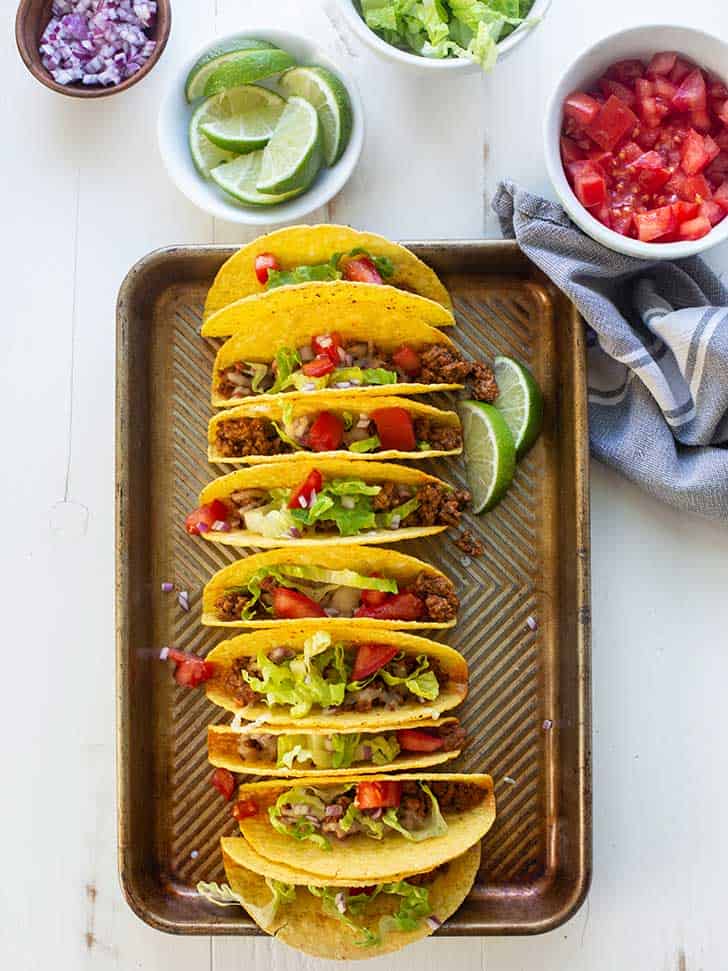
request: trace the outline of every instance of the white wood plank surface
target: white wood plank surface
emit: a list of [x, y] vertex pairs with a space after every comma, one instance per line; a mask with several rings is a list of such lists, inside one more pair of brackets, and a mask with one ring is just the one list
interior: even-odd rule
[[[128, 267], [149, 249], [175, 242], [242, 241], [255, 234], [214, 221], [193, 208], [169, 183], [156, 149], [156, 109], [172, 67], [207, 38], [244, 25], [279, 26], [315, 36], [357, 77], [366, 106], [367, 137], [361, 166], [337, 199], [318, 215], [406, 238], [496, 235], [485, 201], [501, 176], [510, 175], [535, 189], [547, 191], [540, 147], [540, 119], [549, 87], [573, 50], [614, 28], [651, 20], [691, 21], [694, 10], [675, 0], [616, 1], [600, 6], [556, 0], [546, 24], [490, 77], [430, 82], [385, 65], [332, 25], [324, 9], [332, 0], [174, 0], [171, 40], [160, 64], [145, 82], [124, 95], [90, 104], [62, 98], [43, 89], [29, 76], [11, 43], [15, 3], [1, 6], [3, 232], [0, 244], [6, 309], [0, 387], [4, 456], [0, 494], [6, 515], [3, 564], [5, 689], [0, 715], [2, 733], [4, 872], [1, 890], [0, 963], [14, 971], [51, 966], [59, 971], [125, 969], [192, 971], [321, 971], [328, 966], [265, 940], [168, 937], [141, 924], [123, 901], [116, 876], [115, 815], [113, 610], [113, 467], [114, 309], [117, 288]], [[588, 903], [570, 923], [549, 935], [528, 939], [432, 939], [370, 967], [510, 971], [724, 971], [727, 776], [725, 766], [728, 600], [728, 530], [662, 508], [607, 470], [593, 466], [594, 724], [595, 855], [593, 888]], [[728, 30], [723, 0], [707, 0], [698, 8], [704, 28]], [[726, 251], [712, 255], [714, 265], [728, 271]]]

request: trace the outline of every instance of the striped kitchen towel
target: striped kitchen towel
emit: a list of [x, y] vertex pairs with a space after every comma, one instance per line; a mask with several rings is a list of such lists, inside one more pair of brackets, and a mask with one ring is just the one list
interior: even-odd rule
[[728, 522], [728, 291], [699, 257], [676, 261], [642, 261], [612, 252], [582, 233], [558, 205], [533, 195], [507, 180], [500, 184], [492, 204], [505, 235], [515, 237], [524, 253], [568, 295], [587, 322], [588, 390], [591, 453], [658, 498], [674, 507]]

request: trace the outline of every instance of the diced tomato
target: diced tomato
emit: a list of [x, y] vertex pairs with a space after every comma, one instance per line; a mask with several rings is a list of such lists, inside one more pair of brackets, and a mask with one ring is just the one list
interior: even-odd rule
[[644, 73], [645, 69], [643, 62], [637, 59], [627, 59], [615, 63], [607, 70], [607, 76], [616, 80], [624, 84], [629, 84], [642, 77]]
[[421, 368], [421, 364], [420, 357], [416, 350], [407, 345], [402, 345], [392, 356], [392, 360], [396, 368], [408, 375], [414, 375], [418, 374]]
[[565, 164], [575, 161], [580, 160], [584, 158], [584, 152], [575, 141], [567, 136], [562, 135], [560, 139], [560, 145], [562, 161]]
[[639, 240], [646, 242], [650, 242], [661, 237], [672, 231], [676, 224], [676, 218], [671, 205], [667, 205], [644, 213], [635, 213], [634, 217], [637, 227]]
[[624, 144], [617, 154], [617, 160], [622, 163], [629, 164], [633, 162], [642, 155], [644, 154], [642, 147], [638, 143], [630, 141]]
[[598, 84], [607, 99], [612, 94], [629, 106], [630, 108], [634, 106], [636, 99], [634, 92], [628, 87], [620, 82], [606, 77], [599, 79]]
[[708, 78], [707, 85], [707, 90], [709, 98], [714, 100], [721, 101], [728, 99], [728, 87], [723, 82], [716, 78]]
[[692, 203], [681, 201], [679, 201], [672, 204], [677, 223], [680, 224], [697, 216], [700, 209], [700, 205], [696, 203]]
[[216, 768], [212, 775], [210, 781], [213, 787], [217, 789], [226, 801], [229, 801], [233, 794], [235, 787], [235, 779], [233, 775], [229, 770], [222, 768]]
[[356, 789], [355, 804], [358, 809], [370, 809], [398, 807], [401, 800], [401, 782], [394, 780], [373, 780], [359, 782]]
[[342, 442], [344, 433], [344, 424], [341, 418], [333, 412], [327, 411], [322, 411], [317, 416], [307, 433], [306, 442], [313, 451], [320, 452], [333, 451], [339, 448]]
[[684, 200], [690, 202], [701, 202], [712, 196], [710, 186], [703, 174], [699, 174], [692, 176], [686, 176], [683, 180], [678, 190], [678, 195]]
[[225, 522], [229, 514], [227, 506], [221, 500], [215, 499], [210, 503], [202, 505], [189, 514], [185, 519], [185, 528], [188, 533], [192, 535], [199, 535], [210, 530], [215, 522]]
[[641, 100], [653, 96], [655, 92], [653, 82], [647, 79], [640, 78], [635, 81], [635, 92], [637, 100]]
[[708, 165], [721, 153], [721, 149], [715, 140], [708, 134], [704, 136], [704, 147], [708, 157]]
[[273, 589], [273, 614], [276, 619], [297, 619], [326, 616], [324, 611], [317, 602], [297, 590], [280, 586]]
[[707, 177], [719, 184], [728, 176], [728, 151], [722, 149], [712, 162], [706, 168], [705, 173]]
[[633, 214], [622, 210], [612, 209], [610, 212], [610, 228], [624, 236], [630, 236], [633, 225]]
[[721, 205], [714, 200], [707, 200], [700, 204], [699, 210], [699, 214], [707, 218], [711, 225], [715, 225], [724, 218], [725, 213]]
[[294, 490], [288, 503], [288, 508], [292, 509], [305, 508], [310, 504], [313, 494], [321, 490], [323, 483], [323, 479], [321, 473], [316, 469], [312, 469], [300, 485]]
[[700, 69], [694, 69], [681, 81], [672, 101], [672, 107], [678, 111], [693, 111], [699, 109], [705, 109], [707, 102], [707, 93], [705, 79]]
[[662, 121], [669, 111], [669, 106], [653, 95], [638, 99], [638, 109], [640, 117], [647, 128], [652, 129], [658, 128]]
[[674, 96], [677, 90], [676, 86], [671, 83], [667, 78], [661, 77], [657, 77], [654, 81], [654, 95], [659, 99], [661, 99], [669, 104]]
[[330, 373], [335, 369], [337, 365], [328, 354], [316, 356], [312, 361], [303, 364], [302, 371], [306, 376], [318, 378]]
[[648, 65], [646, 73], [650, 77], [655, 77], [670, 74], [674, 67], [677, 59], [677, 54], [674, 52], [659, 52], [653, 56]]
[[397, 740], [401, 750], [411, 752], [433, 752], [438, 750], [443, 747], [444, 743], [437, 733], [428, 731], [421, 729], [402, 729], [397, 732]]
[[681, 168], [688, 175], [694, 175], [701, 171], [707, 164], [710, 159], [706, 150], [703, 136], [691, 128], [682, 146], [681, 155]]
[[660, 136], [660, 131], [657, 129], [641, 126], [639, 130], [635, 136], [635, 140], [643, 150], [648, 150], [654, 147]]
[[258, 281], [262, 286], [267, 283], [270, 270], [280, 270], [281, 267], [277, 259], [273, 254], [267, 253], [257, 254], [255, 261], [255, 271]]
[[678, 57], [669, 75], [669, 79], [674, 85], [679, 85], [682, 81], [694, 68], [693, 64]]
[[367, 643], [359, 645], [352, 673], [352, 680], [357, 681], [362, 680], [375, 673], [388, 663], [398, 652], [398, 648], [394, 646]]
[[690, 122], [692, 127], [702, 132], [707, 132], [711, 126], [711, 121], [710, 116], [705, 108], [701, 108], [690, 111]]
[[340, 332], [334, 331], [333, 332], [314, 336], [311, 342], [311, 346], [315, 355], [321, 357], [329, 357], [336, 367], [342, 362], [338, 350], [342, 345], [342, 338]]
[[349, 281], [376, 284], [382, 284], [383, 280], [374, 263], [368, 256], [357, 256], [346, 258], [340, 263], [340, 267], [343, 273], [344, 278]]
[[728, 213], [728, 181], [725, 181], [715, 192], [713, 196], [713, 201], [720, 205], [723, 210]]
[[370, 412], [370, 417], [374, 422], [377, 428], [377, 433], [383, 450], [392, 449], [405, 452], [415, 451], [416, 441], [411, 414], [405, 409], [401, 407], [377, 408]]
[[637, 172], [637, 178], [642, 189], [648, 193], [657, 192], [669, 179], [672, 173], [663, 165], [663, 156], [653, 150], [641, 155], [630, 164]]
[[258, 815], [258, 806], [255, 800], [251, 798], [244, 798], [236, 802], [232, 808], [232, 815], [238, 821]]
[[574, 180], [574, 192], [581, 203], [587, 208], [593, 208], [599, 206], [605, 202], [606, 198], [606, 182], [604, 176], [598, 171], [585, 172], [576, 176]]
[[724, 126], [728, 127], [728, 99], [724, 101], [716, 111], [716, 113], [719, 119]]
[[[375, 607], [380, 605], [386, 601], [392, 594], [382, 590], [368, 590], [366, 589], [361, 591], [361, 603], [367, 607]], [[374, 573], [370, 576], [378, 577], [381, 575], [377, 573]]]
[[409, 592], [389, 595], [386, 600], [378, 605], [372, 605], [366, 604], [358, 608], [354, 615], [356, 617], [362, 617], [375, 620], [392, 620], [413, 621], [421, 619], [424, 613], [424, 603], [419, 597]]
[[586, 131], [590, 138], [605, 150], [610, 151], [630, 132], [637, 126], [638, 119], [632, 111], [621, 101], [612, 94], [599, 111], [596, 117], [587, 128]]
[[606, 173], [614, 161], [614, 157], [613, 153], [605, 151], [599, 148], [594, 148], [589, 153], [589, 160], [599, 167], [601, 171]]
[[600, 104], [596, 99], [583, 92], [577, 91], [569, 95], [564, 101], [563, 111], [565, 116], [572, 119], [580, 128], [585, 128], [593, 122], [597, 116], [600, 110]]
[[710, 221], [703, 215], [699, 215], [695, 218], [684, 222], [679, 226], [679, 235], [681, 239], [692, 241], [701, 238], [710, 232], [711, 226]]
[[175, 666], [174, 676], [177, 683], [185, 687], [196, 687], [213, 677], [214, 673], [214, 665], [193, 654], [181, 651], [175, 648], [170, 648], [167, 657], [174, 662]]

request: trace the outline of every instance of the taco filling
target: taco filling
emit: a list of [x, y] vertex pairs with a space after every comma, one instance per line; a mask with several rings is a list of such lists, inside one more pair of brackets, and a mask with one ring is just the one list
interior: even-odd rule
[[435, 727], [402, 729], [382, 732], [364, 732], [320, 734], [302, 734], [294, 733], [274, 734], [257, 732], [241, 734], [237, 752], [246, 763], [259, 764], [261, 773], [267, 767], [308, 770], [315, 769], [344, 769], [363, 766], [390, 766], [401, 753], [423, 753], [459, 751], [465, 746], [466, 734], [455, 718]]
[[226, 589], [214, 603], [215, 618], [224, 622], [243, 620], [298, 619], [319, 617], [366, 618], [378, 620], [427, 621], [446, 623], [455, 619], [460, 604], [452, 582], [442, 575], [420, 571], [408, 587], [400, 589], [396, 580], [378, 576], [365, 576], [350, 570], [330, 570], [315, 566], [291, 563], [261, 568], [248, 579], [245, 585]]
[[417, 350], [405, 343], [394, 352], [385, 352], [372, 341], [346, 340], [337, 331], [314, 336], [309, 344], [300, 347], [280, 348], [271, 364], [237, 361], [216, 372], [215, 391], [221, 398], [238, 399], [257, 394], [272, 394], [289, 391], [310, 392], [326, 388], [341, 389], [414, 383], [438, 385], [469, 384], [472, 397], [490, 403], [497, 397], [498, 389], [492, 367], [482, 362], [466, 361], [455, 349], [444, 344], [424, 345]]
[[297, 539], [336, 531], [342, 536], [353, 536], [372, 530], [396, 530], [402, 527], [419, 527], [459, 525], [462, 510], [471, 498], [468, 490], [455, 490], [429, 480], [420, 485], [388, 481], [381, 484], [369, 484], [360, 479], [337, 477], [325, 481], [320, 471], [314, 468], [296, 488], [253, 488], [236, 491], [224, 499], [216, 499], [199, 507], [186, 517], [185, 526], [189, 533], [224, 532], [242, 528], [270, 539]]
[[294, 405], [290, 401], [283, 407], [281, 424], [266, 417], [234, 417], [221, 419], [215, 426], [215, 450], [223, 457], [269, 456], [303, 451], [320, 452], [346, 450], [355, 454], [364, 454], [392, 450], [403, 452], [456, 451], [462, 449], [462, 435], [460, 427], [442, 423], [430, 417], [415, 417], [404, 407], [375, 407], [369, 412], [323, 410], [294, 417]]
[[264, 284], [266, 291], [284, 285], [341, 280], [374, 284], [390, 283], [395, 273], [394, 263], [388, 257], [372, 255], [363, 247], [357, 247], [346, 253], [334, 253], [327, 262], [310, 265], [301, 265], [283, 270], [279, 260], [274, 253], [262, 253], [255, 258], [255, 271], [258, 282]]

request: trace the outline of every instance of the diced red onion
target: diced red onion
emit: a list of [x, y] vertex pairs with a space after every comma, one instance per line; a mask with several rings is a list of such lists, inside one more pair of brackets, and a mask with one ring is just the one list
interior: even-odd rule
[[343, 347], [339, 346], [337, 349], [337, 354], [341, 362], [345, 362], [347, 357], [347, 353]]
[[184, 591], [180, 591], [177, 598], [179, 606], [185, 611], [190, 611], [189, 596], [188, 592], [183, 590]]
[[370, 422], [369, 415], [361, 414], [356, 426], [358, 428], [364, 429], [368, 427]]
[[358, 386], [362, 384], [362, 382], [360, 379], [352, 378], [351, 377], [350, 382], [352, 386]]
[[356, 504], [356, 498], [353, 496], [343, 495], [341, 498], [341, 504], [344, 508], [349, 509], [353, 509]]
[[545, 731], [550, 731], [553, 726], [553, 721], [550, 719], [545, 719], [542, 724], [542, 729]]
[[361, 751], [361, 759], [364, 761], [369, 761], [372, 755], [372, 751], [371, 746], [367, 745], [363, 745]]
[[390, 518], [389, 522], [390, 528], [395, 529], [399, 528], [401, 520], [400, 516], [395, 514]]
[[207, 532], [210, 528], [207, 523], [200, 521], [196, 525], [197, 532], [201, 534]]
[[304, 495], [300, 495], [298, 498], [298, 503], [300, 507], [305, 509], [308, 505], [308, 501]]
[[309, 505], [312, 506], [315, 502], [317, 497], [317, 493], [315, 489], [314, 488], [311, 492], [309, 500]]
[[344, 914], [346, 911], [346, 900], [345, 895], [342, 890], [336, 893], [334, 900], [335, 905], [340, 914]]
[[300, 804], [295, 804], [288, 806], [284, 807], [291, 815], [298, 816], [306, 816], [308, 812], [308, 806], [304, 803]]
[[302, 391], [306, 392], [316, 391], [316, 387], [315, 383], [311, 382], [307, 382], [302, 387]]
[[325, 814], [327, 818], [340, 818], [344, 813], [344, 808], [340, 805], [336, 804], [332, 804], [327, 806], [325, 810]]
[[174, 584], [170, 582], [166, 581], [161, 583], [161, 590], [166, 593], [171, 592], [174, 588]]
[[345, 389], [351, 387], [352, 383], [349, 381], [340, 381], [342, 382], [337, 382], [332, 386], [337, 389]]
[[336, 617], [340, 616], [340, 612], [336, 608], [330, 607], [324, 607], [324, 613], [329, 617]]
[[289, 536], [296, 539], [301, 538], [301, 534], [300, 530], [296, 527], [290, 527], [288, 531]]
[[268, 657], [273, 663], [277, 664], [288, 657], [289, 653], [289, 649], [283, 646], [277, 646], [270, 651]]
[[84, 85], [115, 85], [136, 73], [155, 50], [156, 44], [145, 31], [153, 28], [157, 10], [156, 0], [54, 0], [50, 19], [41, 37], [39, 47], [43, 64], [58, 84], [80, 82]]
[[190, 853], [190, 858], [194, 860], [195, 859], [197, 859], [199, 855], [199, 851], [195, 849], [193, 849]]
[[369, 817], [373, 820], [379, 820], [383, 814], [383, 808], [379, 807], [375, 809], [370, 813], [369, 812]]
[[160, 651], [159, 657], [161, 661], [166, 661], [169, 655], [170, 648], [168, 646], [164, 646]]
[[533, 616], [529, 616], [526, 621], [527, 627], [532, 631], [538, 630], [538, 624], [536, 620]]
[[228, 522], [223, 520], [216, 520], [211, 527], [212, 531], [222, 532], [226, 532], [230, 531], [230, 526]]
[[321, 827], [321, 821], [315, 814], [306, 813], [304, 817], [308, 822], [310, 822], [317, 827]]
[[504, 776], [502, 781], [507, 784], [513, 786], [517, 784], [515, 779], [509, 776]]
[[434, 914], [426, 918], [426, 922], [429, 928], [433, 931], [435, 931], [441, 927], [442, 923]]

